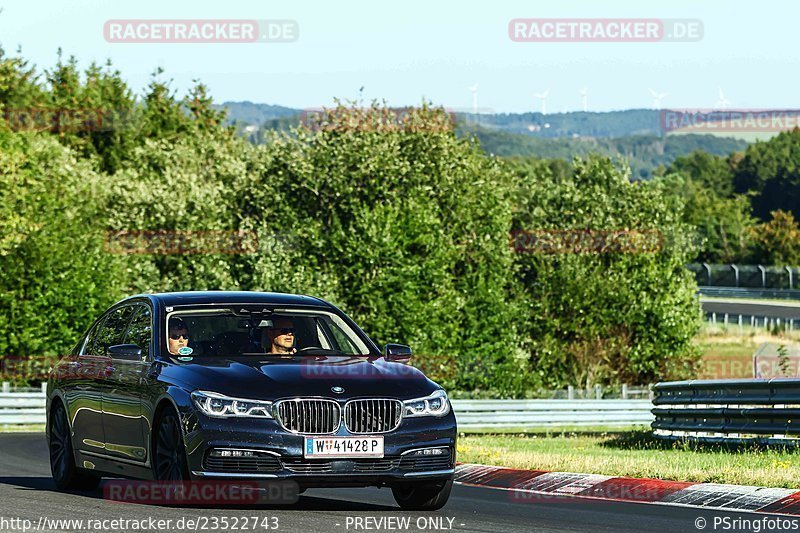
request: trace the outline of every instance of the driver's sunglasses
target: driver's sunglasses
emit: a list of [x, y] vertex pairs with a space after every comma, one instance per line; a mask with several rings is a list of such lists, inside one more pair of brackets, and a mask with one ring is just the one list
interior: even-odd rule
[[178, 340], [181, 338], [188, 340], [188, 333], [186, 334], [171, 334], [170, 333], [169, 338], [173, 340]]
[[294, 335], [296, 329], [292, 328], [270, 328], [274, 331], [278, 331], [281, 335], [291, 334]]

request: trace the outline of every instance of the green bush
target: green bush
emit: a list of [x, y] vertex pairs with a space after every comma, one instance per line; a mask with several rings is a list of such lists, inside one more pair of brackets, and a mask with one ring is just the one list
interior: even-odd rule
[[122, 295], [124, 274], [118, 259], [105, 253], [103, 231], [105, 212], [102, 208], [106, 190], [104, 177], [94, 171], [90, 162], [76, 158], [73, 153], [49, 136], [0, 131], [0, 222], [3, 236], [0, 253], [0, 354], [7, 356], [40, 356], [62, 354], [71, 348], [96, 316]]
[[[496, 387], [502, 379], [511, 384], [531, 374], [521, 353], [521, 307], [514, 295], [513, 257], [507, 243], [511, 219], [511, 191], [501, 168], [472, 142], [455, 139], [443, 110], [424, 108], [410, 110], [401, 127], [392, 127], [400, 117], [386, 121], [386, 110], [376, 106], [365, 112], [340, 106], [328, 111], [322, 122], [332, 126], [315, 132], [303, 130], [273, 136], [260, 150], [258, 174], [237, 188], [241, 196], [237, 201], [246, 225], [290, 235], [293, 244], [287, 272], [273, 276], [274, 288], [301, 292], [311, 289], [336, 301], [378, 341], [411, 343], [416, 352], [432, 356], [453, 355], [459, 370], [448, 385], [469, 388]], [[252, 271], [264, 271], [271, 257], [252, 257]]]
[[528, 313], [526, 336], [531, 342], [530, 361], [544, 382], [555, 387], [573, 384], [588, 386], [596, 383], [653, 381], [678, 376], [692, 367], [697, 356], [690, 343], [699, 326], [699, 305], [694, 296], [696, 285], [684, 265], [696, 253], [687, 237], [690, 228], [681, 222], [682, 205], [677, 197], [667, 194], [659, 183], [633, 183], [607, 159], [591, 158], [585, 161], [575, 160], [570, 178], [549, 177], [547, 173], [519, 178], [518, 203], [514, 229], [537, 232], [533, 235], [566, 235], [563, 230], [588, 231], [594, 237], [609, 231], [621, 231], [625, 234], [659, 236], [658, 241], [640, 249], [635, 246], [615, 248], [610, 236], [600, 244], [610, 244], [606, 250], [590, 239], [584, 246], [557, 250], [537, 248], [518, 254], [517, 261], [527, 295]]

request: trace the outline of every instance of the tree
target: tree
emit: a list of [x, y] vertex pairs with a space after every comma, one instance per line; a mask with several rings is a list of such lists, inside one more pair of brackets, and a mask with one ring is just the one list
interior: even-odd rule
[[771, 212], [772, 218], [768, 223], [761, 223], [752, 229], [753, 237], [756, 244], [756, 259], [760, 263], [783, 266], [795, 266], [800, 264], [800, 228], [792, 213], [779, 210]]
[[0, 225], [3, 237], [0, 247], [0, 351], [3, 356], [46, 356], [61, 355], [71, 348], [97, 315], [122, 295], [123, 273], [119, 261], [105, 252], [102, 227], [104, 219], [103, 199], [106, 190], [102, 176], [93, 170], [91, 163], [80, 159], [50, 136], [30, 133], [0, 132]]
[[754, 214], [763, 221], [767, 221], [772, 211], [781, 210], [791, 212], [795, 217], [800, 216], [800, 129], [796, 128], [791, 131], [781, 133], [765, 142], [757, 142], [746, 149], [744, 156], [737, 166], [734, 175], [735, 192], [752, 192], [753, 196], [752, 202]]
[[[319, 131], [296, 130], [291, 134], [276, 134], [260, 151], [259, 173], [237, 188], [242, 196], [237, 200], [246, 225], [291, 234], [295, 249], [291, 252], [290, 273], [314, 272], [316, 277], [273, 273], [271, 288], [298, 290], [314, 287], [317, 279], [329, 283], [322, 295], [329, 294], [379, 342], [409, 342], [420, 357], [454, 357], [458, 369], [445, 384], [467, 390], [492, 389], [504, 394], [522, 394], [531, 372], [521, 350], [521, 311], [511, 288], [514, 284], [512, 256], [508, 245], [511, 211], [509, 181], [496, 160], [486, 157], [475, 143], [455, 138], [445, 111], [422, 106], [400, 116], [375, 103], [368, 110], [340, 105], [321, 116]], [[276, 260], [270, 257], [253, 257], [251, 269], [264, 271], [262, 263]]]
[[757, 221], [753, 216], [749, 195], [734, 193], [733, 174], [737, 165], [737, 158], [733, 156], [725, 158], [702, 152], [694, 152], [688, 156], [678, 158], [665, 172], [666, 176], [656, 178], [669, 193], [681, 197], [683, 205], [683, 221], [694, 228], [699, 249], [696, 261], [720, 262], [724, 263], [745, 262], [752, 258], [752, 230]]
[[[684, 265], [696, 252], [687, 237], [689, 228], [681, 219], [682, 206], [680, 198], [668, 193], [660, 183], [633, 183], [607, 159], [594, 157], [584, 161], [576, 160], [569, 180], [557, 181], [545, 176], [520, 181], [518, 198], [524, 200], [517, 208], [514, 223], [515, 230], [530, 232], [542, 245], [530, 247], [516, 257], [529, 303], [526, 336], [531, 341], [530, 358], [544, 382], [552, 386], [617, 382], [641, 382], [679, 376], [692, 368], [697, 356], [690, 341], [699, 327], [699, 306], [694, 296], [696, 284]], [[575, 247], [576, 235], [583, 240]], [[630, 238], [619, 247], [619, 239]]]

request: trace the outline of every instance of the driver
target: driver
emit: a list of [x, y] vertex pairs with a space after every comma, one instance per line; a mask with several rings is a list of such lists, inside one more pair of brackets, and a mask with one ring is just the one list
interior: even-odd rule
[[273, 319], [272, 325], [264, 330], [262, 336], [262, 346], [266, 351], [267, 354], [283, 355], [289, 355], [298, 351], [294, 347], [294, 343], [295, 339], [294, 335], [295, 331], [291, 319], [283, 317]]
[[171, 354], [179, 354], [179, 350], [184, 347], [188, 346], [189, 340], [189, 336], [188, 327], [182, 319], [177, 317], [171, 317], [168, 326], [168, 349]]

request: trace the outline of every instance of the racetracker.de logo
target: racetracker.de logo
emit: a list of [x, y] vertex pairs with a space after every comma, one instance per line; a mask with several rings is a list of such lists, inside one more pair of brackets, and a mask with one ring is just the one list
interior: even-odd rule
[[508, 27], [508, 34], [511, 40], [517, 42], [686, 42], [699, 41], [703, 38], [704, 26], [700, 19], [659, 19], [607, 18], [519, 18], [510, 20]]
[[294, 20], [208, 19], [183, 20], [153, 19], [120, 19], [106, 21], [103, 30], [105, 41], [112, 43], [286, 43], [296, 41], [299, 37], [299, 24]]
[[103, 499], [119, 502], [155, 505], [241, 505], [264, 504], [292, 504], [298, 502], [299, 488], [296, 482], [286, 480], [266, 481], [225, 481], [219, 480], [203, 481], [150, 481], [111, 479], [103, 485]]
[[452, 111], [442, 110], [429, 115], [422, 121], [421, 109], [412, 107], [396, 108], [375, 108], [365, 107], [359, 108], [349, 107], [327, 108], [305, 108], [300, 114], [299, 121], [301, 126], [313, 132], [325, 131], [330, 132], [409, 132], [448, 133], [452, 131], [458, 119], [457, 114]]
[[654, 253], [664, 249], [664, 236], [660, 231], [652, 229], [631, 230], [554, 229], [556, 230], [515, 230], [510, 233], [511, 247], [518, 253], [551, 254], [589, 254], [612, 253]]
[[672, 110], [665, 109], [660, 112], [660, 125], [663, 133], [679, 132], [694, 133], [750, 132], [765, 132], [774, 133], [791, 130], [800, 126], [800, 110], [784, 109], [728, 109], [724, 110], [694, 109]]

